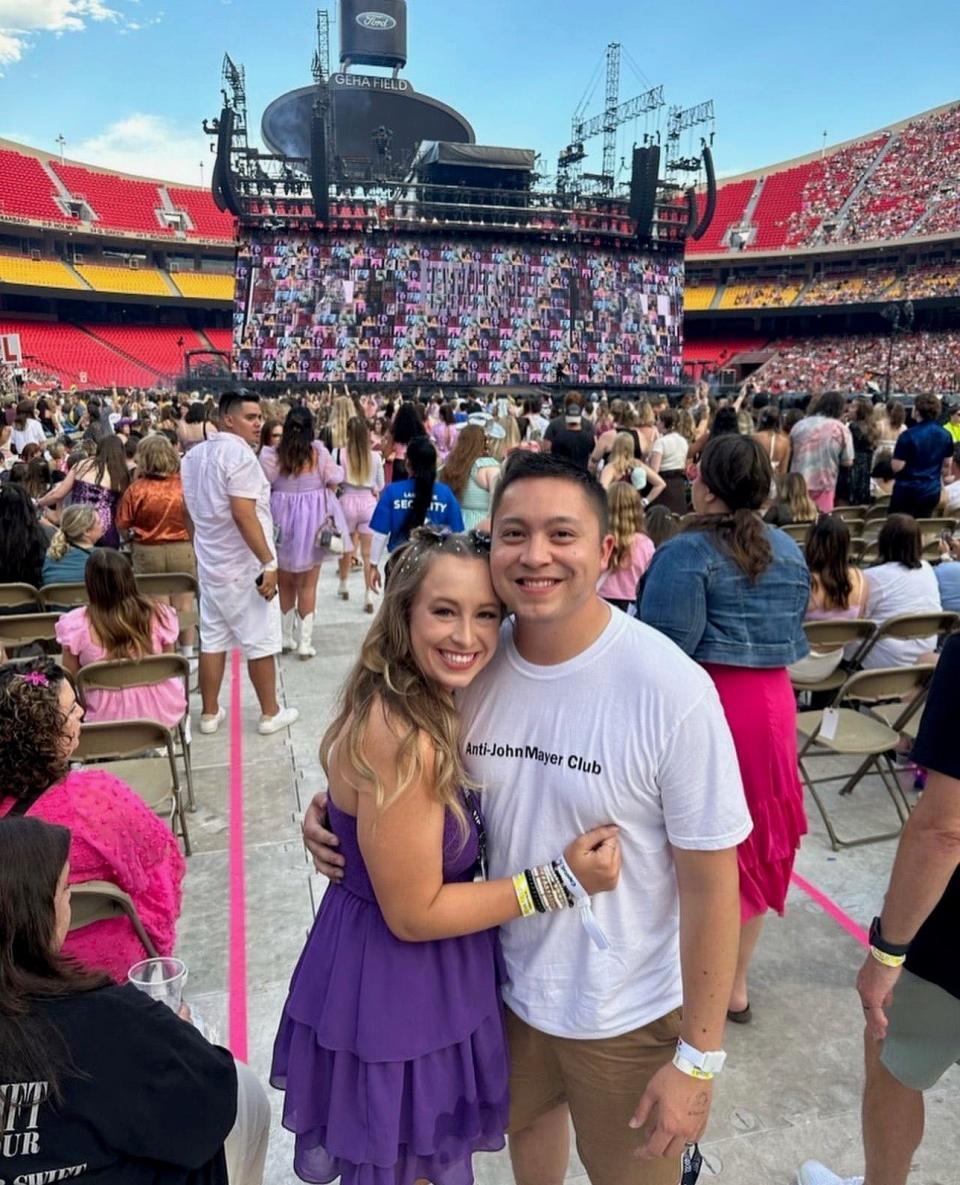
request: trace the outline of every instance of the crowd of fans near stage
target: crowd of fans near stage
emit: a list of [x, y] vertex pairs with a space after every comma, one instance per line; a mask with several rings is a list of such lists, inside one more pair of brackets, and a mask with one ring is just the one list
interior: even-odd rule
[[[768, 913], [783, 914], [793, 862], [808, 827], [797, 750], [797, 709], [829, 706], [814, 688], [850, 662], [849, 650], [811, 646], [804, 626], [824, 620], [885, 622], [901, 614], [960, 612], [960, 399], [879, 397], [856, 381], [874, 357], [839, 340], [781, 355], [773, 384], [724, 395], [702, 383], [678, 399], [568, 390], [550, 396], [408, 387], [375, 395], [342, 387], [263, 399], [249, 392], [4, 392], [0, 422], [0, 615], [56, 612], [52, 638], [22, 644], [6, 633], [0, 685], [0, 1085], [0, 1102], [13, 1166], [28, 1171], [30, 1107], [61, 1164], [98, 1166], [110, 1180], [260, 1182], [267, 1152], [270, 1088], [284, 1090], [284, 1123], [296, 1134], [295, 1170], [304, 1181], [467, 1183], [472, 1155], [503, 1147], [511, 1061], [511, 1151], [518, 1182], [534, 1181], [537, 1155], [564, 1158], [567, 1129], [542, 1130], [548, 1110], [568, 1104], [590, 1179], [615, 1182], [639, 1148], [650, 1185], [673, 1185], [705, 1128], [725, 1023], [751, 1023], [750, 966]], [[332, 603], [345, 601], [370, 630], [322, 746], [330, 790], [309, 806], [304, 839], [331, 881], [279, 1023], [270, 1085], [203, 1037], [185, 1005], [179, 1017], [126, 984], [138, 960], [174, 955], [188, 863], [184, 840], [107, 764], [77, 760], [86, 726], [153, 721], [181, 747], [222, 729], [226, 655], [240, 649], [259, 705], [258, 735], [309, 726], [279, 692], [277, 664], [324, 661], [316, 632]], [[858, 987], [870, 1036], [865, 1156], [900, 1185], [922, 1133], [922, 1094], [960, 1054], [916, 1019], [960, 1027], [955, 937], [960, 907], [960, 769], [947, 725], [960, 681], [960, 638], [891, 638], [871, 651], [864, 669], [936, 667], [923, 718], [896, 748], [916, 801]], [[464, 790], [503, 777], [485, 742], [517, 738], [548, 756], [554, 720], [595, 764], [605, 812], [582, 834], [538, 792], [540, 772], [509, 774], [511, 806]], [[133, 910], [72, 927], [68, 887], [103, 882], [124, 894]], [[161, 654], [184, 661], [159, 682], [85, 688], [83, 670], [108, 661], [132, 669]], [[597, 948], [610, 942], [631, 970], [631, 989], [613, 993]], [[534, 940], [539, 915], [577, 906], [570, 932]], [[627, 1110], [599, 1046], [630, 1062]], [[847, 193], [846, 175], [835, 170], [815, 201], [831, 207]], [[843, 1179], [814, 1162], [802, 1169], [802, 1185], [837, 1185]], [[956, 343], [915, 363], [953, 373]], [[603, 730], [612, 718], [628, 720], [637, 753]], [[572, 958], [585, 991], [547, 979]], [[920, 1107], [920, 1123], [888, 1124], [888, 1112]], [[510, 984], [504, 989], [495, 930], [499, 925]], [[640, 825], [653, 837], [643, 852], [629, 838]], [[675, 967], [680, 919], [685, 996]], [[537, 854], [541, 829], [558, 851]]]

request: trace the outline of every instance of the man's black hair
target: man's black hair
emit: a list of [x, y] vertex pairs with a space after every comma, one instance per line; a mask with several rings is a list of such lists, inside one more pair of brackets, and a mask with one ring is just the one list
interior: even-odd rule
[[495, 520], [505, 492], [511, 485], [523, 480], [543, 479], [562, 480], [574, 483], [583, 491], [598, 518], [601, 539], [609, 533], [609, 512], [606, 492], [596, 478], [564, 458], [548, 453], [535, 453], [518, 450], [511, 454], [504, 467], [502, 477], [495, 487], [491, 508], [491, 522]]
[[218, 406], [218, 413], [220, 418], [230, 415], [241, 405], [248, 402], [259, 404], [261, 399], [257, 393], [240, 388], [235, 390], [225, 392], [221, 395]]

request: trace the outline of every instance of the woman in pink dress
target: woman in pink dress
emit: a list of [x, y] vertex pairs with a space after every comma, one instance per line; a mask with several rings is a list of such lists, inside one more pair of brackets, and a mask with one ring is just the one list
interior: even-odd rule
[[[26, 665], [12, 664], [0, 667], [0, 766], [5, 772], [0, 798], [0, 816], [27, 815], [71, 830], [70, 884], [105, 880], [129, 894], [145, 928], [160, 955], [173, 954], [177, 919], [180, 913], [185, 862], [172, 832], [127, 785], [103, 770], [70, 770], [69, 763], [78, 743], [82, 711], [61, 667], [45, 659]], [[69, 934], [63, 950], [89, 970], [102, 970], [118, 983], [124, 983], [130, 966], [149, 956], [128, 920], [122, 916], [92, 924]]]
[[[73, 676], [86, 666], [109, 659], [135, 659], [174, 651], [180, 630], [177, 614], [171, 607], [146, 597], [138, 591], [132, 567], [126, 556], [114, 551], [98, 549], [92, 552], [85, 569], [85, 582], [89, 603], [64, 614], [57, 623], [56, 636], [63, 648], [63, 665]], [[142, 719], [156, 720], [168, 728], [176, 727], [187, 711], [184, 683], [178, 676], [153, 686], [118, 690], [90, 691], [86, 693], [86, 717], [89, 722]]]

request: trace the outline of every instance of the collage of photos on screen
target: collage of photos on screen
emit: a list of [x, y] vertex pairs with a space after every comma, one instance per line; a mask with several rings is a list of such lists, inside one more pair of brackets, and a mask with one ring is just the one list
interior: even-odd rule
[[677, 383], [681, 378], [683, 261], [600, 249], [498, 244], [393, 239], [375, 244], [261, 234], [241, 246], [234, 329], [240, 374], [247, 380], [413, 382], [434, 381], [510, 385], [566, 380], [604, 384]]

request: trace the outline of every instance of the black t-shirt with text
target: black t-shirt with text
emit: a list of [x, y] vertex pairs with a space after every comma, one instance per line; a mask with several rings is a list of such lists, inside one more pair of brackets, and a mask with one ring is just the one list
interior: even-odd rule
[[[913, 753], [914, 759], [918, 765], [960, 781], [960, 747], [956, 739], [957, 705], [960, 700], [960, 636], [953, 636], [947, 641], [937, 666]], [[919, 931], [911, 946], [906, 962], [906, 968], [916, 975], [939, 986], [955, 997], [960, 998], [960, 868], [953, 875], [941, 899]]]
[[237, 1120], [237, 1075], [230, 1052], [210, 1044], [192, 1026], [130, 985], [110, 986], [93, 991], [34, 999], [32, 1008], [62, 1035], [74, 1069], [61, 1077], [62, 1102], [52, 1100], [47, 1082], [10, 1082], [7, 1069], [0, 1064], [0, 1183], [72, 1180], [91, 1185], [228, 1185], [223, 1143]]

